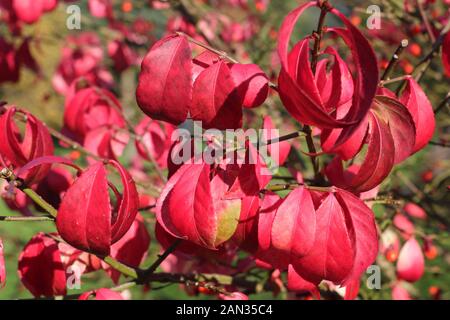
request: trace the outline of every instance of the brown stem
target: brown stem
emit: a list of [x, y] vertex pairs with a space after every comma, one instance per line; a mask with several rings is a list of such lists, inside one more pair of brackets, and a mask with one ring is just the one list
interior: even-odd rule
[[183, 240], [181, 239], [176, 239], [164, 252], [164, 253], [160, 255], [156, 261], [147, 269], [143, 272], [143, 275], [141, 280], [145, 283], [147, 280], [156, 270], [164, 261], [170, 254], [174, 252], [176, 248], [180, 245]]
[[[319, 1], [319, 6], [321, 10], [317, 28], [313, 33], [314, 41], [313, 51], [312, 52], [311, 67], [313, 74], [315, 74], [317, 66], [321, 44], [322, 36], [323, 38], [324, 25], [327, 12], [331, 9], [331, 7], [327, 0]], [[324, 180], [321, 176], [320, 171], [318, 160], [314, 154], [317, 153], [312, 135], [312, 131], [309, 125], [304, 125], [303, 131], [306, 135], [306, 140], [309, 152], [314, 155], [310, 157], [314, 172], [314, 178], [318, 181]]]
[[447, 106], [449, 106], [450, 100], [450, 92], [448, 92], [446, 96], [436, 108], [434, 111], [435, 115], [436, 115]]
[[315, 74], [318, 61], [319, 52], [321, 47], [321, 41], [323, 36], [323, 32], [326, 15], [329, 10], [330, 10], [330, 6], [327, 0], [324, 1], [322, 1], [319, 5], [321, 10], [318, 24], [317, 29], [317, 30], [313, 32], [313, 36], [315, 41], [314, 44], [311, 63], [311, 68], [314, 74]]
[[431, 41], [434, 42], [435, 42], [436, 39], [434, 35], [432, 27], [424, 9], [423, 6], [422, 0], [417, 0], [417, 4], [419, 11], [421, 17], [424, 23], [426, 29]]
[[264, 191], [275, 191], [293, 190], [301, 186], [310, 190], [312, 190], [324, 192], [333, 192], [336, 188], [332, 187], [311, 186], [300, 183], [292, 183], [290, 184], [274, 184], [267, 187]]
[[439, 51], [441, 47], [446, 34], [449, 32], [450, 28], [450, 20], [449, 20], [446, 25], [441, 31], [438, 37], [434, 43], [430, 52], [416, 65], [414, 71], [415, 79], [418, 83], [419, 82], [431, 64], [432, 59], [436, 56], [437, 56]]
[[389, 78], [391, 74], [398, 62], [401, 54], [408, 45], [408, 41], [407, 39], [403, 39], [391, 58], [391, 59], [386, 69], [381, 78], [382, 82], [385, 82], [382, 84], [388, 83], [384, 80], [389, 80]]
[[439, 142], [431, 141], [430, 140], [429, 144], [442, 147], [446, 148], [450, 148], [450, 143]]
[[384, 85], [393, 83], [406, 80], [407, 79], [412, 77], [409, 75], [405, 75], [403, 76], [402, 76], [386, 80], [381, 80], [379, 84], [380, 86], [384, 86]]

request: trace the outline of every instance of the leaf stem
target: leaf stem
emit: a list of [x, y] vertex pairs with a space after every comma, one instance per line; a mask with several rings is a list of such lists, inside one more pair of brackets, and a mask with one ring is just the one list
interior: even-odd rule
[[121, 273], [134, 279], [138, 279], [139, 278], [139, 274], [138, 269], [133, 268], [126, 265], [122, 263], [110, 256], [103, 257], [103, 261]]
[[32, 189], [23, 184], [23, 182], [17, 179], [17, 178], [14, 174], [10, 169], [5, 167], [1, 170], [0, 174], [0, 178], [2, 178], [13, 184], [23, 192], [44, 210], [49, 213], [52, 217], [56, 218], [57, 214], [57, 210], [50, 204], [46, 201]]

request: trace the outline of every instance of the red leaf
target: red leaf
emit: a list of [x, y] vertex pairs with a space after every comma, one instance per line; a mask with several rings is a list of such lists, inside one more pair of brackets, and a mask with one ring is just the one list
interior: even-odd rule
[[255, 195], [256, 196], [247, 196], [242, 199], [242, 205], [238, 225], [234, 235], [233, 239], [240, 247], [242, 249], [252, 253], [256, 252], [258, 245], [258, 212], [260, 204], [259, 196]]
[[[357, 127], [358, 122], [364, 119], [369, 109], [377, 88], [378, 78], [377, 60], [371, 46], [361, 33], [355, 28], [349, 20], [336, 9], [331, 10], [344, 24], [347, 28], [329, 28], [328, 31], [335, 33], [342, 38], [351, 50], [356, 69], [357, 78], [355, 82], [353, 100], [344, 118], [338, 118], [340, 112], [333, 114], [328, 113], [320, 95], [309, 61], [309, 43], [310, 37], [304, 39], [295, 45], [289, 54], [289, 43], [295, 24], [305, 10], [313, 6], [317, 6], [317, 2], [308, 2], [289, 13], [284, 20], [279, 32], [278, 51], [282, 66], [279, 78], [279, 90], [281, 99], [290, 113], [299, 121], [308, 124], [315, 125], [321, 128], [347, 127], [338, 140], [337, 146], [344, 142], [348, 139]], [[336, 85], [333, 89], [338, 91], [331, 94], [331, 101], [335, 102], [349, 97], [349, 85]], [[334, 77], [348, 80], [348, 74], [342, 78], [344, 69], [340, 68]], [[342, 67], [338, 60], [337, 65]]]
[[[34, 159], [44, 156], [49, 156], [53, 154], [54, 148], [50, 134], [44, 124], [28, 112], [20, 110], [15, 107], [10, 107], [4, 114], [0, 116], [0, 154], [4, 160], [8, 161], [14, 168], [19, 168]], [[42, 180], [50, 169], [50, 165], [43, 165], [29, 170], [23, 178], [28, 185], [32, 185]], [[25, 132], [21, 135], [19, 129], [15, 123], [14, 116], [17, 112], [26, 117]]]
[[288, 266], [290, 257], [283, 252], [271, 249], [271, 234], [272, 226], [277, 209], [282, 204], [282, 199], [277, 194], [270, 192], [266, 192], [259, 211], [258, 232], [258, 241], [259, 247], [255, 257], [261, 261], [272, 266], [273, 268], [284, 269]]
[[412, 298], [408, 291], [401, 285], [401, 282], [399, 282], [394, 285], [392, 289], [392, 299], [395, 300], [412, 300]]
[[187, 117], [192, 96], [192, 61], [190, 45], [184, 36], [168, 36], [155, 43], [144, 59], [142, 63], [136, 95], [138, 104], [143, 111], [153, 119], [166, 121], [176, 125], [182, 123]]
[[200, 73], [193, 86], [192, 97], [191, 117], [195, 120], [202, 121], [203, 128], [215, 128], [220, 130], [241, 128], [242, 124], [242, 101], [237, 91], [229, 68], [223, 60], [210, 66]]
[[[373, 105], [368, 117], [368, 130], [367, 134], [368, 138], [368, 148], [364, 160], [358, 170], [354, 165], [344, 172], [339, 157], [335, 158], [330, 165], [326, 168], [326, 172], [330, 180], [336, 185], [343, 188], [350, 189], [356, 192], [362, 192], [370, 190], [379, 185], [389, 174], [395, 164], [401, 162], [411, 154], [415, 140], [415, 131], [413, 121], [407, 109], [397, 99], [386, 96], [377, 96], [373, 101]], [[355, 147], [359, 145], [362, 141], [362, 126], [346, 142], [336, 149], [330, 149], [346, 156], [354, 156]], [[336, 137], [332, 130], [330, 137], [325, 137], [326, 148], [330, 148], [329, 145], [335, 143]]]
[[373, 261], [375, 261], [378, 251], [378, 239], [375, 221], [373, 213], [361, 200], [351, 193], [340, 189], [336, 194], [338, 200], [344, 211], [346, 222], [351, 224], [347, 226], [350, 237], [352, 241], [355, 254], [353, 258], [353, 267], [351, 272], [346, 279], [345, 284], [349, 285], [353, 281], [359, 280], [360, 276]]
[[415, 231], [415, 227], [413, 223], [404, 215], [400, 213], [398, 213], [394, 216], [393, 220], [393, 224], [400, 232], [400, 234], [404, 237], [402, 238], [408, 239], [413, 235]]
[[[150, 236], [147, 230], [142, 217], [138, 214], [135, 220], [129, 229], [122, 238], [111, 246], [110, 254], [112, 257], [128, 266], [137, 268], [145, 259], [150, 243]], [[108, 272], [113, 282], [117, 284], [121, 275], [121, 273], [114, 268], [108, 267]]]
[[353, 300], [357, 298], [360, 287], [360, 279], [356, 279], [351, 281], [345, 286], [345, 294], [344, 299], [347, 300]]
[[74, 164], [72, 160], [63, 157], [55, 156], [45, 156], [34, 159], [26, 164], [17, 171], [17, 175], [18, 177], [22, 177], [27, 171], [32, 170], [32, 169], [43, 165], [62, 164], [75, 168], [78, 172], [79, 172], [83, 171], [75, 164]]
[[424, 257], [420, 246], [415, 238], [411, 237], [403, 246], [400, 252], [399, 257], [397, 263], [397, 274], [398, 278], [410, 282], [415, 282], [419, 280], [422, 276], [424, 272]]
[[299, 258], [305, 256], [312, 248], [316, 232], [316, 216], [314, 206], [308, 190], [303, 187], [299, 187], [291, 192], [283, 201], [276, 211], [275, 216], [272, 222], [271, 231], [271, 246], [275, 249], [286, 253], [287, 255]]
[[18, 19], [28, 24], [32, 24], [38, 21], [44, 10], [43, 4], [41, 1], [29, 0], [23, 0], [19, 1], [15, 0], [16, 1], [12, 1], [12, 6], [14, 10], [15, 15], [17, 15]]
[[388, 124], [390, 133], [394, 143], [394, 164], [398, 164], [407, 158], [412, 153], [415, 142], [416, 132], [413, 120], [408, 110], [404, 105], [394, 98], [386, 96], [377, 96], [374, 100], [372, 110], [377, 116]]
[[137, 213], [139, 201], [136, 188], [131, 177], [122, 166], [114, 161], [109, 162], [117, 169], [121, 177], [123, 188], [122, 194], [116, 194], [117, 205], [113, 215], [108, 192], [108, 183], [105, 166], [101, 163], [97, 163], [89, 167], [73, 184], [67, 191], [61, 203], [58, 213], [56, 223], [58, 231], [63, 239], [74, 247], [84, 251], [88, 251], [101, 255], [109, 255], [111, 244], [118, 241], [129, 229]]
[[144, 118], [136, 127], [136, 133], [141, 137], [140, 141], [136, 140], [136, 147], [139, 155], [145, 159], [150, 160], [150, 155], [154, 158], [162, 169], [167, 168], [168, 157], [172, 142], [172, 133], [177, 128], [170, 124], [163, 122], [155, 121], [149, 118]]
[[122, 106], [116, 97], [110, 92], [104, 89], [95, 87], [88, 87], [77, 91], [66, 99], [64, 117], [64, 129], [78, 141], [82, 143], [84, 139], [90, 132], [100, 128], [106, 128], [111, 129], [111, 127], [120, 128], [125, 128], [126, 124], [125, 120], [122, 114]]
[[295, 270], [292, 265], [289, 265], [288, 270], [288, 289], [291, 291], [300, 292], [300, 293], [304, 292], [308, 292], [311, 293], [318, 301], [320, 298], [320, 292], [317, 286], [313, 283], [307, 281], [300, 276]]
[[110, 201], [108, 193], [108, 183], [106, 175], [106, 169], [102, 163], [98, 163], [89, 167], [74, 183], [67, 191], [59, 208], [56, 223], [58, 231], [64, 240], [74, 247], [83, 250], [101, 254], [108, 255], [111, 242], [111, 210]]
[[185, 164], [169, 179], [158, 200], [156, 209], [158, 221], [165, 230], [174, 237], [187, 239], [195, 243], [212, 249], [215, 248], [215, 240], [217, 229], [217, 218], [214, 212], [209, 178], [210, 172], [209, 164]]
[[241, 198], [248, 196], [258, 195], [261, 190], [269, 183], [272, 178], [272, 174], [268, 168], [264, 160], [254, 145], [249, 141], [245, 144], [247, 145], [244, 163], [240, 166], [238, 174], [233, 184], [228, 191], [226, 195], [227, 199], [237, 198]]
[[[291, 148], [291, 143], [288, 141], [284, 141], [280, 142], [275, 142], [271, 143], [268, 147], [268, 155], [279, 165], [283, 165], [287, 159], [289, 155]], [[263, 143], [267, 143], [272, 140], [272, 141], [276, 141], [279, 137], [278, 130], [274, 128], [272, 120], [269, 116], [265, 116], [263, 120]]]
[[221, 300], [249, 300], [249, 297], [243, 293], [239, 292], [232, 292], [232, 293], [225, 295], [227, 294], [219, 294], [218, 297]]
[[401, 101], [409, 111], [413, 119], [415, 126], [415, 143], [412, 152], [413, 153], [418, 151], [426, 146], [433, 136], [435, 125], [435, 118], [432, 106], [425, 93], [416, 81], [412, 78], [408, 78], [406, 87], [401, 97]]
[[358, 279], [367, 267], [375, 260], [378, 249], [377, 233], [373, 213], [362, 201], [350, 193], [339, 189], [334, 193], [323, 195], [317, 194], [313, 197], [319, 206], [316, 210], [316, 231], [315, 240], [311, 250], [305, 257], [293, 261], [293, 266], [298, 274], [307, 281], [317, 284], [324, 279], [340, 284], [348, 284]]
[[267, 76], [259, 66], [255, 64], [238, 64], [230, 64], [230, 71], [237, 90], [240, 96], [243, 97], [243, 107], [248, 108], [254, 108], [263, 104], [267, 97], [269, 92], [269, 81]]
[[355, 254], [350, 236], [346, 227], [344, 212], [334, 195], [331, 192], [323, 201], [316, 212], [317, 219], [316, 222], [316, 234], [313, 248], [308, 255], [295, 261], [293, 265], [297, 273], [308, 281], [317, 284], [323, 279], [329, 280], [336, 283], [342, 283], [351, 272], [353, 265], [353, 258]]
[[427, 215], [424, 209], [416, 204], [409, 202], [408, 203], [407, 202], [403, 208], [403, 209], [408, 215], [415, 218], [420, 219], [426, 220], [427, 219]]
[[46, 236], [41, 232], [32, 238], [26, 245], [19, 257], [18, 269], [19, 277], [26, 288], [36, 297], [44, 296], [49, 297], [66, 294], [66, 274], [61, 259], [61, 255], [58, 249], [58, 243], [50, 237]]

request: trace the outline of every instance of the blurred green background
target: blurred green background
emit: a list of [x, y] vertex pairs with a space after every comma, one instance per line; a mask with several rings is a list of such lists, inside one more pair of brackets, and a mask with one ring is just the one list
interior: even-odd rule
[[[52, 87], [51, 80], [59, 61], [61, 48], [67, 35], [87, 31], [94, 31], [101, 37], [104, 47], [111, 36], [106, 21], [91, 17], [87, 10], [87, 1], [78, 1], [82, 9], [82, 31], [68, 31], [65, 26], [66, 13], [64, 4], [60, 4], [56, 10], [43, 16], [38, 23], [25, 27], [24, 34], [31, 36], [36, 40], [32, 47], [32, 51], [43, 71], [41, 78], [25, 68], [21, 69], [21, 80], [17, 83], [4, 83], [0, 85], [0, 100], [26, 108], [54, 128], [61, 128], [64, 103], [64, 97], [57, 94]], [[450, 200], [446, 187], [450, 182], [449, 149], [429, 146], [396, 168], [389, 179], [383, 185], [382, 190], [397, 189], [404, 192], [404, 181], [400, 179], [398, 173], [423, 191], [432, 193], [436, 200], [434, 208], [425, 208], [449, 219]], [[31, 237], [38, 232], [51, 232], [56, 230], [49, 222], [30, 222], [26, 223], [0, 222], [0, 237], [4, 242], [7, 273], [7, 284], [0, 292], [0, 299], [32, 298], [31, 294], [22, 286], [17, 276], [17, 260], [19, 253]], [[442, 298], [450, 299], [450, 241], [447, 226], [430, 219], [424, 222], [418, 222], [417, 227], [425, 233], [435, 235], [440, 255], [435, 259], [426, 261], [427, 272], [419, 282], [410, 288], [414, 296], [424, 299], [431, 298], [430, 287], [435, 286], [442, 290]], [[276, 38], [270, 37], [271, 30], [277, 30], [283, 17], [301, 1], [287, 0], [272, 0], [269, 9], [258, 18], [263, 22], [260, 32], [245, 45], [251, 59], [269, 72], [271, 63], [271, 54], [276, 45]], [[114, 90], [123, 104], [128, 117], [134, 121], [142, 117], [134, 100], [134, 90], [139, 67], [131, 68], [122, 75], [114, 74], [117, 85]], [[127, 23], [138, 17], [144, 18], [152, 23], [154, 27], [152, 32], [157, 39], [164, 33], [167, 18], [174, 14], [171, 10], [158, 11], [151, 9], [146, 5], [148, 1], [133, 1], [134, 9], [128, 13], [120, 13], [119, 18]], [[435, 59], [422, 84], [433, 105], [437, 106], [450, 88], [449, 78], [442, 78], [442, 68], [439, 59]], [[379, 4], [383, 10], [401, 15], [402, 1], [330, 1], [347, 15], [351, 15], [352, 11], [364, 21], [367, 16], [363, 10], [373, 3]], [[141, 287], [129, 289], [133, 298], [148, 298], [159, 299], [210, 298], [209, 296], [189, 297], [176, 283], [166, 288], [144, 292]], [[69, 292], [76, 293], [102, 287], [110, 287], [114, 285], [102, 270], [82, 276], [82, 290]], [[269, 113], [275, 116], [278, 125], [284, 125], [287, 117], [280, 102], [276, 100], [276, 105], [265, 106], [256, 110], [257, 114]], [[374, 299], [390, 299], [390, 282], [383, 282], [383, 290], [369, 290], [362, 285], [362, 293], [365, 298]], [[297, 35], [309, 34], [315, 26], [317, 19], [317, 13], [303, 16]], [[450, 119], [447, 108], [438, 118], [438, 129], [436, 135], [448, 137], [449, 133]], [[390, 57], [396, 47], [372, 39], [371, 41], [380, 59]], [[395, 210], [378, 205], [374, 209], [380, 221], [393, 216]], [[151, 229], [152, 245], [145, 266], [149, 266], [160, 250]], [[430, 46], [424, 33], [411, 40], [422, 48], [422, 56]], [[430, 169], [436, 178], [431, 182], [424, 182], [420, 174]], [[11, 211], [0, 200], [0, 215], [18, 215]], [[238, 21], [246, 20], [246, 16], [240, 12], [226, 12]], [[406, 52], [406, 57], [413, 65], [421, 59]], [[250, 297], [253, 298], [273, 298], [271, 292]], [[114, 0], [115, 10], [119, 13], [122, 1]], [[6, 25], [0, 25], [0, 34], [8, 35]], [[142, 55], [151, 44], [137, 49]], [[403, 70], [398, 67], [397, 76], [403, 74]], [[112, 62], [106, 58], [105, 64], [111, 66]], [[331, 19], [327, 19], [329, 25], [336, 23]], [[411, 200], [418, 199], [411, 195]], [[298, 157], [305, 157], [299, 153]]]

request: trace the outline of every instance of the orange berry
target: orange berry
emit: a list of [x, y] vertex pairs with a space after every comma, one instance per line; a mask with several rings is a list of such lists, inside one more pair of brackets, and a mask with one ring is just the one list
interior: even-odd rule
[[433, 177], [433, 172], [431, 170], [427, 170], [422, 173], [422, 180], [427, 183], [431, 181], [432, 181]]
[[382, 59], [380, 62], [380, 68], [385, 69], [386, 69], [389, 63], [386, 59]]
[[421, 55], [422, 51], [421, 47], [416, 43], [414, 43], [410, 45], [409, 50], [411, 53], [413, 55], [417, 57]]
[[81, 155], [81, 153], [80, 152], [75, 150], [75, 151], [70, 152], [69, 157], [70, 159], [75, 160], [79, 159]]
[[127, 13], [133, 10], [133, 5], [131, 1], [124, 1], [122, 4], [122, 11]]
[[425, 255], [427, 259], [432, 260], [436, 258], [438, 254], [438, 251], [436, 246], [432, 245], [427, 247], [425, 251]]
[[261, 12], [265, 12], [264, 11], [266, 8], [265, 4], [262, 2], [257, 2], [255, 6], [257, 11]]
[[385, 256], [388, 261], [392, 263], [396, 261], [398, 257], [398, 253], [394, 250], [392, 249], [388, 249], [385, 254]]
[[269, 36], [271, 39], [276, 39], [278, 35], [278, 34], [276, 30], [272, 29], [271, 31], [270, 29]]
[[213, 295], [214, 293], [213, 291], [209, 289], [202, 286], [199, 286], [198, 288], [198, 292], [202, 294], [209, 295]]
[[439, 294], [441, 290], [439, 287], [435, 286], [430, 286], [428, 290], [430, 295], [434, 297], [435, 296]]
[[412, 64], [408, 62], [405, 62], [403, 66], [403, 69], [406, 74], [411, 74], [414, 70], [414, 68]]
[[361, 19], [359, 16], [355, 15], [353, 15], [352, 17], [351, 15], [350, 21], [351, 21], [353, 25], [358, 26], [360, 25], [362, 20]]

